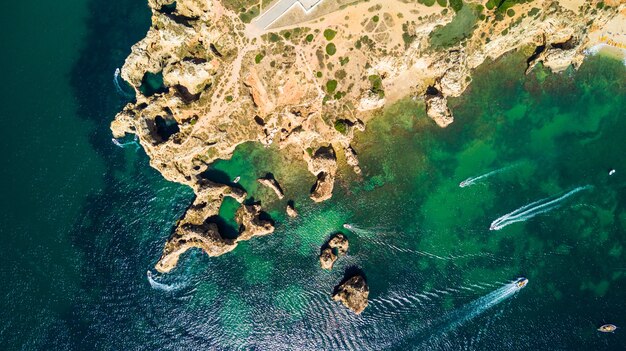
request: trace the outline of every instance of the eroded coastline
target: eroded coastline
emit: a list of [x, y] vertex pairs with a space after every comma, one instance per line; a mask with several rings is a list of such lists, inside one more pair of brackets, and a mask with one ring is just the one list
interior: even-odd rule
[[460, 11], [472, 11], [476, 18], [469, 34], [443, 44], [434, 40], [433, 34], [453, 24], [460, 12], [412, 3], [374, 1], [357, 4], [325, 14], [323, 21], [319, 18], [269, 31], [251, 31], [238, 15], [218, 1], [148, 1], [153, 14], [151, 28], [144, 39], [135, 45], [122, 70], [122, 77], [135, 88], [136, 102], [128, 104], [111, 125], [115, 138], [134, 133], [150, 157], [151, 163], [166, 179], [188, 185], [195, 191], [196, 199], [177, 224], [156, 267], [161, 272], [172, 271], [182, 253], [193, 247], [203, 249], [209, 256], [218, 256], [234, 249], [238, 242], [273, 232], [272, 223], [261, 219], [260, 204], [242, 204], [237, 218], [241, 231], [237, 239], [224, 238], [210, 219], [217, 216], [224, 197], [229, 196], [243, 203], [247, 193], [236, 184], [221, 184], [207, 176], [207, 170], [216, 159], [229, 159], [237, 145], [251, 140], [267, 145], [276, 144], [291, 157], [305, 160], [311, 173], [317, 178], [310, 197], [317, 202], [329, 199], [332, 195], [335, 177], [338, 171], [337, 152], [342, 152], [347, 163], [358, 175], [361, 171], [352, 141], [355, 131], [362, 130], [375, 111], [403, 97], [412, 96], [425, 101], [428, 115], [442, 128], [453, 122], [446, 98], [459, 96], [471, 82], [471, 71], [489, 58], [494, 59], [511, 50], [523, 50], [528, 58], [528, 71], [538, 62], [556, 71], [581, 64], [590, 34], [600, 31], [603, 25], [621, 14], [624, 5], [596, 9], [595, 3], [565, 4], [549, 1], [538, 1], [512, 6], [513, 13], [484, 8], [478, 3], [465, 3]]

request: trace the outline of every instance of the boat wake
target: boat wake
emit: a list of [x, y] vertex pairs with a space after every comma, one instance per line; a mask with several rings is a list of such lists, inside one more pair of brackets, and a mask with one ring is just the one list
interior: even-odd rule
[[491, 223], [490, 230], [499, 230], [511, 224], [528, 220], [540, 214], [548, 212], [561, 206], [564, 201], [573, 195], [581, 191], [592, 188], [588, 185], [582, 187], [578, 187], [557, 198], [551, 197], [539, 200], [526, 205], [498, 218]]
[[475, 184], [481, 180], [485, 179], [502, 172], [506, 171], [519, 165], [519, 163], [517, 163], [497, 169], [476, 177], [471, 177], [461, 182], [460, 181], [459, 187], [464, 188]]
[[526, 278], [521, 278], [513, 282], [507, 284], [490, 293], [471, 302], [466, 305], [443, 316], [441, 319], [437, 320], [426, 329], [418, 333], [413, 340], [419, 340], [414, 345], [420, 345], [427, 343], [438, 342], [441, 337], [463, 325], [482, 314], [489, 309], [506, 300], [513, 296], [524, 287], [526, 286], [527, 282]]
[[153, 274], [149, 269], [147, 272], [147, 278], [149, 283], [153, 289], [162, 291], [169, 292], [175, 291], [183, 287], [183, 283], [177, 283], [169, 285], [156, 281]]
[[113, 81], [113, 83], [117, 92], [121, 95], [125, 97], [130, 98], [134, 96], [134, 95], [125, 91], [122, 87], [119, 82], [120, 78], [120, 68], [116, 68], [114, 72]]
[[121, 142], [115, 138], [112, 138], [111, 140], [113, 144], [121, 148], [126, 148], [126, 147], [131, 145], [135, 145], [135, 150], [139, 149], [140, 147], [139, 142], [138, 144], [138, 139], [137, 135], [135, 135], [133, 140], [128, 142]]
[[442, 255], [438, 255], [430, 252], [401, 247], [376, 238], [385, 232], [381, 228], [367, 229], [351, 224], [347, 223], [342, 226], [347, 229], [375, 244], [385, 247], [397, 252], [404, 253], [414, 254], [429, 258], [441, 260], [449, 260], [466, 259], [478, 257], [493, 257], [495, 256], [489, 253], [470, 254], [450, 255], [452, 254]]

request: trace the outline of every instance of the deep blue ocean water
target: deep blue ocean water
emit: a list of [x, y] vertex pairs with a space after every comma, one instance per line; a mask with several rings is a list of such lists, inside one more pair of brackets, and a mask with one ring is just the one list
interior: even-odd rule
[[[393, 106], [372, 121], [354, 143], [365, 174], [359, 179], [344, 166], [332, 200], [314, 205], [306, 196], [314, 179], [301, 161], [290, 162], [277, 150], [248, 143], [239, 147], [231, 160], [218, 162], [214, 167], [232, 177], [241, 175], [241, 184], [259, 201], [278, 224], [275, 234], [242, 244], [231, 254], [212, 259], [198, 252], [187, 253], [173, 273], [148, 277], [175, 222], [193, 198], [190, 189], [165, 181], [149, 164], [145, 154], [134, 147], [119, 148], [112, 144], [108, 124], [128, 99], [114, 88], [113, 73], [149, 26], [149, 13], [144, 1], [75, 1], [7, 4], [3, 16], [1, 63], [5, 70], [0, 111], [4, 124], [3, 210], [0, 215], [5, 263], [0, 266], [0, 350], [180, 350], [195, 349], [228, 350], [416, 349], [449, 350], [613, 350], [626, 348], [625, 333], [601, 334], [595, 329], [606, 322], [626, 327], [626, 266], [624, 259], [626, 220], [626, 137], [626, 70], [621, 62], [600, 57], [590, 57], [580, 69], [553, 75], [540, 68], [524, 77], [524, 58], [514, 54], [480, 67], [467, 94], [450, 102], [457, 121], [447, 129], [439, 129], [425, 116], [422, 104], [408, 99]], [[352, 266], [364, 270], [370, 286], [370, 306], [358, 318], [328, 298], [333, 287]], [[322, 242], [338, 230], [350, 237], [350, 255], [339, 260], [331, 273], [320, 270], [317, 255]], [[270, 171], [281, 181], [288, 198], [280, 202], [254, 179]], [[293, 221], [283, 214], [287, 199], [293, 199], [301, 215]], [[230, 223], [235, 207], [230, 201], [221, 209], [226, 224]], [[521, 275], [529, 278], [528, 286], [518, 291], [510, 284]], [[460, 189], [459, 181], [501, 170]], [[489, 231], [490, 224], [500, 217], [501, 230]], [[354, 230], [345, 230], [341, 224], [350, 222]]]

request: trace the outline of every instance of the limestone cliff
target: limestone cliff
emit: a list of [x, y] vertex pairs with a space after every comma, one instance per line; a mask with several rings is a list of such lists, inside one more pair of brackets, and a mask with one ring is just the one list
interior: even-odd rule
[[360, 174], [357, 151], [351, 144], [355, 132], [363, 129], [376, 110], [406, 96], [423, 99], [429, 116], [443, 128], [454, 121], [446, 98], [461, 95], [471, 81], [471, 71], [489, 58], [494, 59], [511, 50], [530, 47], [529, 70], [538, 61], [555, 70], [581, 64], [590, 33], [595, 33], [625, 8], [622, 0], [598, 10], [595, 1], [570, 1], [566, 7], [557, 1], [534, 1], [516, 5], [504, 14], [497, 9], [484, 9], [475, 0], [464, 4], [474, 12], [475, 23], [463, 37], [451, 43], [436, 44], [432, 36], [456, 19], [455, 11], [395, 0], [374, 0], [347, 5], [338, 0], [335, 11], [324, 14], [324, 21], [318, 21], [314, 11], [304, 19], [287, 23], [281, 19], [274, 29], [257, 27], [261, 20], [246, 24], [241, 17], [218, 0], [148, 0], [153, 22], [144, 39], [134, 45], [121, 70], [123, 79], [135, 89], [136, 99], [124, 107], [111, 124], [113, 135], [120, 138], [127, 133], [136, 135], [154, 167], [168, 180], [187, 185], [194, 190], [196, 198], [176, 225], [157, 265], [158, 271], [167, 272], [174, 268], [180, 255], [190, 248], [200, 248], [213, 257], [234, 249], [239, 241], [273, 231], [273, 226], [258, 221], [259, 206], [242, 207], [239, 218], [246, 227], [237, 241], [223, 238], [210, 218], [217, 216], [224, 195], [242, 202], [246, 195], [240, 188], [216, 183], [207, 176], [207, 169], [216, 159], [229, 159], [238, 145], [250, 141], [273, 144], [307, 162], [309, 171], [317, 177], [311, 196], [312, 201], [323, 201], [331, 197], [338, 169], [336, 152], [342, 152], [348, 165]]

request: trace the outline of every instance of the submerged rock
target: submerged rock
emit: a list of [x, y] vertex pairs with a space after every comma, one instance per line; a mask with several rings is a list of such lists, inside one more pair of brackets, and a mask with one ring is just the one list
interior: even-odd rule
[[332, 300], [340, 302], [349, 309], [358, 314], [362, 313], [368, 304], [369, 288], [363, 276], [359, 275], [355, 275], [336, 287], [332, 296]]
[[329, 247], [323, 248], [319, 258], [322, 269], [331, 270], [334, 264], [334, 263], [337, 259], [337, 255], [334, 254], [332, 249]]

